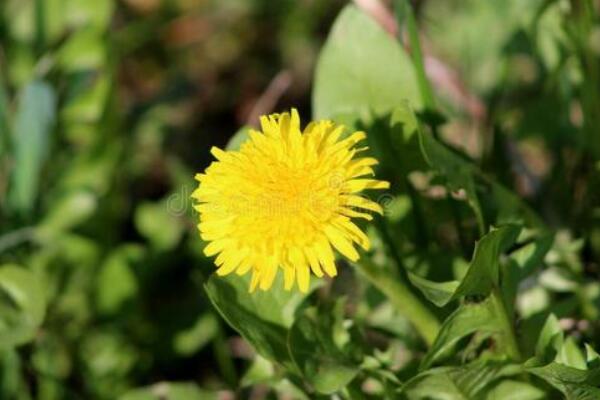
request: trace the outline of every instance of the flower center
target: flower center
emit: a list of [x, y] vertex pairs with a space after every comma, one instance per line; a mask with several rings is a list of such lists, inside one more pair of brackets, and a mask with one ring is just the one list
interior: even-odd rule
[[329, 220], [336, 212], [338, 208], [339, 192], [342, 180], [336, 178], [332, 171], [321, 171], [308, 165], [297, 167], [282, 164], [266, 166], [260, 173], [260, 177], [248, 177], [241, 182], [237, 191], [236, 200], [232, 201], [230, 211], [236, 215], [236, 222], [239, 226], [250, 227], [263, 237], [278, 240], [289, 239], [300, 242], [306, 242], [314, 239], [315, 234], [320, 233], [321, 222]]

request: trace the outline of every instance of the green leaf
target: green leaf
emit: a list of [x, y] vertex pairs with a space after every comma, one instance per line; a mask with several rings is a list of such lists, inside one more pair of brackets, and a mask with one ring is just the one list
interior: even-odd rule
[[333, 310], [313, 307], [305, 310], [296, 320], [289, 333], [288, 344], [290, 353], [294, 362], [298, 367], [307, 381], [313, 385], [316, 391], [325, 394], [331, 394], [343, 388], [355, 378], [359, 371], [360, 355], [352, 354], [352, 346], [358, 346], [352, 342], [343, 326], [343, 311], [344, 301], [338, 301]]
[[368, 118], [372, 112], [379, 114], [388, 112], [408, 99], [417, 108], [422, 106], [414, 68], [410, 58], [396, 40], [385, 32], [376, 22], [353, 5], [348, 5], [339, 15], [320, 54], [316, 68], [313, 95], [314, 118], [331, 118], [350, 115], [355, 119]]
[[421, 370], [426, 369], [443, 357], [448, 356], [450, 352], [459, 341], [467, 336], [477, 332], [488, 333], [499, 333], [502, 329], [496, 315], [496, 310], [493, 303], [489, 297], [481, 303], [468, 303], [462, 304], [445, 320], [435, 341], [421, 363]]
[[211, 311], [200, 316], [196, 321], [193, 326], [176, 334], [173, 340], [173, 346], [176, 352], [181, 355], [186, 356], [192, 355], [201, 349], [211, 341], [219, 332], [219, 324], [216, 317]]
[[390, 125], [392, 140], [396, 148], [396, 153], [394, 158], [394, 162], [403, 166], [402, 170], [404, 173], [416, 170], [423, 170], [427, 168], [426, 162], [420, 150], [419, 131], [420, 128], [418, 120], [413, 109], [408, 101], [404, 101], [403, 103], [394, 109], [390, 117]]
[[69, 72], [91, 69], [96, 69], [102, 67], [106, 62], [105, 47], [103, 41], [103, 33], [89, 28], [78, 31], [69, 37], [65, 44], [60, 49], [57, 54], [57, 62], [64, 71]]
[[38, 278], [31, 272], [21, 267], [10, 265], [0, 266], [0, 348], [4, 348], [23, 344], [33, 339], [44, 318], [46, 305], [45, 290]]
[[137, 229], [157, 250], [164, 251], [173, 249], [179, 242], [183, 233], [184, 228], [181, 221], [169, 208], [169, 201], [164, 201], [153, 203], [145, 202], [140, 204], [136, 209], [135, 216], [135, 224]]
[[543, 379], [551, 385], [562, 392], [565, 396], [566, 400], [594, 400], [600, 398], [600, 390], [598, 387], [600, 384], [600, 369], [598, 368], [591, 370], [582, 370], [571, 367], [555, 362], [539, 367], [527, 367], [527, 371]]
[[514, 223], [524, 224], [530, 227], [544, 227], [543, 221], [516, 195], [486, 176], [474, 165], [454, 152], [438, 141], [430, 134], [419, 131], [421, 150], [427, 162], [433, 169], [447, 178], [450, 191], [465, 190], [468, 204], [474, 212], [480, 231], [485, 231], [487, 226], [482, 206], [482, 202], [489, 208], [495, 211], [494, 217], [489, 219], [495, 225]]
[[97, 208], [98, 204], [96, 196], [87, 191], [75, 191], [68, 194], [52, 205], [49, 211], [36, 228], [37, 232], [40, 237], [46, 237], [70, 230], [83, 222], [92, 215]]
[[552, 361], [562, 346], [564, 341], [564, 336], [558, 320], [554, 314], [550, 314], [546, 320], [544, 325], [541, 330], [538, 339], [535, 349], [536, 358], [537, 357], [548, 362]]
[[48, 155], [50, 142], [49, 137], [55, 120], [56, 102], [54, 91], [48, 84], [40, 81], [33, 81], [24, 88], [20, 99], [15, 122], [14, 133], [14, 153], [15, 163], [12, 176], [12, 186], [9, 193], [13, 209], [23, 214], [31, 210], [37, 197], [40, 175], [44, 162]]
[[579, 369], [587, 369], [587, 364], [583, 354], [572, 337], [567, 337], [562, 346], [560, 351], [557, 356], [556, 361], [567, 366]]
[[525, 363], [526, 371], [543, 379], [551, 385], [562, 392], [567, 400], [590, 400], [600, 398], [600, 368], [597, 361], [597, 355], [593, 348], [587, 346], [585, 358], [571, 337], [564, 339], [564, 335], [555, 316], [550, 314], [541, 331], [536, 348], [536, 357], [529, 360]]
[[105, 0], [90, 2], [87, 0], [70, 0], [68, 7], [65, 8], [65, 17], [71, 27], [76, 28], [86, 27], [96, 29], [101, 31], [105, 31], [109, 29], [116, 2], [113, 0]]
[[420, 133], [421, 150], [425, 159], [432, 168], [447, 178], [449, 190], [457, 192], [462, 189], [466, 192], [467, 202], [474, 212], [480, 230], [485, 231], [486, 227], [483, 213], [476, 190], [476, 183], [473, 165], [456, 154], [434, 139], [432, 135], [428, 134]]
[[253, 386], [257, 384], [270, 382], [274, 383], [280, 379], [275, 377], [275, 372], [273, 364], [270, 361], [259, 355], [256, 355], [252, 363], [242, 378], [241, 383], [242, 387], [248, 387]]
[[541, 266], [546, 255], [550, 249], [555, 237], [551, 234], [542, 234], [531, 242], [526, 244], [513, 252], [509, 255], [509, 264], [505, 270], [506, 273], [503, 278], [502, 285], [502, 291], [505, 301], [509, 308], [509, 314], [513, 315], [513, 306], [520, 282], [529, 275], [530, 275], [535, 268]]
[[[263, 357], [289, 366], [291, 362], [288, 352], [287, 343], [288, 332], [294, 321], [296, 309], [307, 295], [296, 291], [287, 291], [283, 290], [282, 274], [278, 274], [272, 288], [266, 292], [258, 290], [253, 293], [249, 293], [250, 274], [240, 276], [233, 274], [222, 277], [212, 274], [205, 285], [205, 289], [212, 303], [227, 322], [247, 340]], [[319, 284], [313, 283], [313, 289]]]
[[398, 176], [407, 176], [410, 172], [427, 170], [428, 166], [421, 153], [418, 134], [419, 124], [416, 116], [408, 101], [404, 101], [394, 108], [390, 116], [377, 119], [365, 126], [358, 124], [356, 129], [362, 129], [368, 132], [367, 138], [371, 154], [380, 161], [380, 170], [385, 171], [392, 171]]
[[95, 123], [101, 118], [104, 111], [111, 88], [111, 81], [107, 73], [101, 72], [93, 75], [71, 80], [67, 98], [61, 110], [60, 116], [62, 121], [68, 125], [69, 129], [73, 129], [80, 124], [91, 124]]
[[497, 363], [481, 361], [477, 361], [461, 367], [443, 367], [430, 369], [419, 374], [405, 383], [399, 391], [410, 400], [476, 400], [485, 398], [486, 388], [494, 382], [501, 378], [516, 375], [522, 372], [522, 368], [518, 365]]
[[499, 258], [502, 252], [514, 243], [520, 231], [520, 227], [513, 225], [506, 225], [492, 230], [477, 242], [471, 262], [465, 275], [460, 282], [454, 281], [439, 283], [430, 281], [409, 272], [409, 278], [423, 293], [433, 303], [441, 307], [462, 296], [475, 295], [488, 295], [494, 287], [498, 286], [500, 269]]
[[591, 368], [596, 368], [600, 367], [600, 356], [589, 344], [585, 344], [586, 354], [586, 361], [587, 365]]
[[138, 282], [131, 265], [141, 260], [145, 254], [143, 247], [136, 245], [125, 245], [114, 251], [107, 259], [101, 267], [96, 280], [96, 304], [100, 313], [109, 315], [115, 313], [129, 301], [136, 297], [138, 290]]
[[514, 380], [504, 380], [498, 384], [486, 394], [485, 400], [512, 400], [510, 399], [519, 400], [541, 400], [546, 399], [546, 393], [543, 391], [528, 383], [521, 382]]
[[119, 397], [118, 400], [217, 400], [220, 396], [215, 392], [202, 389], [193, 383], [175, 382], [161, 382], [145, 388], [134, 389]]

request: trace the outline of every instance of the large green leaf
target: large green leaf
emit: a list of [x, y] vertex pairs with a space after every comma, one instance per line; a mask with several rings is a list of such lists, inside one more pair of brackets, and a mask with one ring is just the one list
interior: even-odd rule
[[[285, 364], [291, 361], [288, 353], [287, 342], [288, 332], [294, 321], [296, 309], [307, 296], [297, 291], [287, 291], [283, 290], [282, 274], [278, 274], [272, 288], [267, 291], [258, 291], [249, 294], [250, 273], [240, 277], [234, 273], [224, 277], [220, 277], [213, 274], [204, 285], [210, 300], [226, 321], [246, 339], [265, 358]], [[313, 288], [317, 286], [313, 283]]]
[[423, 293], [433, 303], [441, 307], [462, 296], [473, 295], [488, 295], [499, 283], [500, 264], [499, 258], [502, 252], [514, 243], [520, 231], [519, 227], [515, 225], [506, 225], [501, 227], [493, 229], [477, 242], [471, 262], [464, 278], [460, 281], [453, 281], [440, 283], [431, 281], [410, 273], [409, 278]]
[[314, 118], [331, 118], [351, 115], [353, 119], [368, 118], [374, 112], [379, 114], [388, 112], [408, 99], [417, 108], [422, 105], [413, 64], [409, 57], [396, 40], [385, 32], [376, 22], [353, 5], [349, 5], [339, 15], [320, 54], [316, 69], [313, 93]]
[[15, 163], [12, 175], [12, 186], [9, 194], [12, 207], [21, 213], [25, 213], [31, 210], [36, 199], [41, 171], [48, 154], [50, 142], [49, 137], [55, 120], [56, 102], [54, 91], [48, 84], [40, 81], [34, 81], [25, 87], [21, 94], [14, 127], [14, 155]]
[[36, 276], [31, 272], [21, 267], [10, 265], [0, 266], [0, 349], [23, 344], [31, 340], [35, 335], [44, 318], [46, 305], [45, 290]]

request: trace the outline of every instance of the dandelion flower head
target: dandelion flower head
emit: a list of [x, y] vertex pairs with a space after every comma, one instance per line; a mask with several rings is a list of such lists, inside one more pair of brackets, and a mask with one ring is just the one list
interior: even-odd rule
[[250, 292], [256, 289], [267, 290], [272, 286], [278, 272], [282, 269], [285, 290], [291, 290], [296, 282], [302, 292], [308, 291], [311, 272], [318, 277], [337, 275], [334, 250], [354, 262], [359, 258], [355, 244], [368, 251], [370, 245], [368, 237], [352, 220], [358, 218], [372, 220], [370, 212], [383, 213], [381, 206], [360, 194], [365, 189], [388, 189], [389, 182], [372, 179], [377, 160], [371, 157], [356, 157], [367, 148], [356, 145], [367, 137], [364, 132], [354, 132], [343, 138], [344, 127], [327, 120], [312, 122], [302, 130], [298, 113], [294, 108], [290, 113], [275, 114], [261, 117], [261, 131], [251, 130], [248, 139], [238, 151], [226, 151], [213, 147], [210, 152], [216, 159], [203, 173], [195, 175], [200, 186], [192, 193], [200, 218], [199, 229], [201, 237], [207, 244], [203, 252], [209, 257], [216, 256], [217, 275], [223, 276], [234, 272], [240, 275], [251, 273]]

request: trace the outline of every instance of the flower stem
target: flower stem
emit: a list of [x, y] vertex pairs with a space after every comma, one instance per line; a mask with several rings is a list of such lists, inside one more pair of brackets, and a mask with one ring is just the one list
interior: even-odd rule
[[502, 333], [504, 340], [504, 344], [506, 347], [506, 353], [515, 361], [520, 361], [522, 358], [515, 335], [512, 319], [509, 315], [500, 290], [496, 286], [491, 293], [491, 300], [501, 327]]
[[359, 272], [368, 279], [370, 283], [383, 293], [390, 301], [400, 314], [410, 321], [428, 346], [432, 345], [439, 331], [440, 325], [436, 317], [422, 303], [411, 291], [406, 284], [380, 267], [376, 266], [365, 254], [356, 266]]

